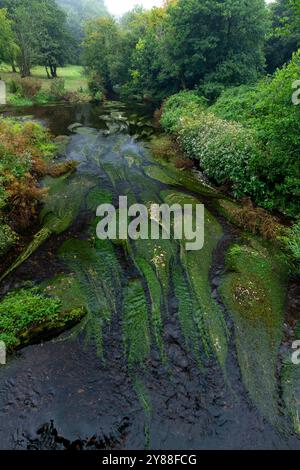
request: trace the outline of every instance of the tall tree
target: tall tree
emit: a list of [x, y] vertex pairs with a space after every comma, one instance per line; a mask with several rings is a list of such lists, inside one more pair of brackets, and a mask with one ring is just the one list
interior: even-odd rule
[[266, 53], [267, 71], [272, 74], [273, 72], [291, 59], [293, 52], [296, 52], [300, 44], [300, 0], [276, 0], [274, 3], [270, 4], [269, 9], [270, 16], [272, 23], [272, 30], [267, 42], [265, 51]]
[[167, 11], [168, 17], [168, 24], [164, 50], [168, 59], [164, 63], [163, 70], [178, 83], [178, 87], [186, 87], [191, 88], [198, 86], [209, 95], [215, 93], [225, 85], [233, 85], [255, 81], [265, 65], [263, 48], [268, 28], [268, 19], [266, 6], [264, 0], [180, 0], [170, 4]]
[[37, 33], [39, 40], [39, 51], [40, 63], [45, 66], [48, 78], [57, 78], [57, 67], [65, 65], [66, 61], [70, 59], [73, 42], [72, 36], [67, 26], [66, 19], [66, 13], [56, 4], [55, 0], [43, 0], [36, 3], [37, 10], [36, 11], [37, 21], [39, 25], [39, 29]]
[[75, 47], [73, 57], [74, 57], [73, 61], [78, 61], [80, 56], [81, 46], [84, 36], [85, 23], [90, 20], [96, 19], [102, 17], [109, 16], [105, 5], [104, 0], [56, 0], [57, 4], [64, 10], [67, 15], [67, 23], [74, 39]]
[[19, 49], [17, 60], [20, 70], [21, 76], [25, 77], [30, 75], [32, 66], [39, 63], [44, 64], [46, 68], [50, 70], [49, 77], [53, 78], [57, 76], [57, 66], [62, 65], [68, 57], [71, 45], [71, 37], [66, 25], [66, 14], [59, 7], [54, 0], [0, 0], [0, 6], [6, 6], [12, 23], [17, 45]]
[[113, 64], [115, 64], [119, 43], [119, 35], [118, 26], [115, 20], [111, 17], [101, 18], [93, 21], [87, 22], [85, 32], [84, 48], [83, 57], [84, 62], [88, 67], [92, 73], [97, 75], [104, 91], [110, 94], [113, 90], [114, 82], [112, 75]]
[[7, 9], [0, 9], [0, 61], [10, 62], [14, 68], [14, 63], [18, 50], [18, 48], [15, 41], [15, 37], [12, 28], [12, 21], [8, 18], [8, 14]]

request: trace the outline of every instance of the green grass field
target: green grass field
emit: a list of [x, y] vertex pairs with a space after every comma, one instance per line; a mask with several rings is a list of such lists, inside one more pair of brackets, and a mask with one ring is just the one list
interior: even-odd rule
[[[70, 65], [58, 69], [57, 73], [59, 78], [65, 79], [65, 87], [66, 91], [74, 92], [83, 89], [83, 90], [87, 89], [87, 80], [84, 74], [84, 70], [82, 66]], [[38, 79], [42, 80], [42, 89], [45, 91], [49, 90], [51, 85], [51, 81], [47, 77], [45, 69], [43, 66], [37, 66], [32, 69], [32, 77]], [[11, 67], [5, 64], [0, 64], [0, 76], [3, 81], [8, 81], [14, 78], [20, 78], [20, 74], [12, 73], [11, 71]]]

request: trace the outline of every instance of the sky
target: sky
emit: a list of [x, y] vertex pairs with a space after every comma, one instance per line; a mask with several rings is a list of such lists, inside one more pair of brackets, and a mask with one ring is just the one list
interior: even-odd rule
[[[142, 5], [146, 8], [150, 8], [154, 6], [158, 6], [162, 5], [163, 1], [164, 0], [105, 0], [106, 5], [110, 13], [117, 16], [120, 16], [126, 12], [132, 9], [136, 4]], [[271, 0], [266, 0], [267, 3], [271, 3], [273, 1]]]
[[114, 15], [119, 16], [132, 9], [136, 4], [142, 5], [146, 8], [150, 8], [154, 6], [158, 6], [162, 5], [163, 1], [164, 0], [105, 0], [105, 3], [110, 13]]

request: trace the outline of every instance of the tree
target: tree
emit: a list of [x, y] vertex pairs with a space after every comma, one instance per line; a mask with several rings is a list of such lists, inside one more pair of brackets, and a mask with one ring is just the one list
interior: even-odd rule
[[272, 24], [272, 30], [267, 42], [265, 51], [266, 55], [267, 69], [268, 73], [273, 73], [276, 69], [280, 67], [291, 59], [294, 51], [295, 53], [300, 45], [300, 25], [299, 21], [300, 13], [300, 4], [299, 0], [278, 0], [269, 6], [269, 12]]
[[12, 63], [14, 66], [14, 62], [18, 49], [15, 40], [14, 34], [12, 28], [12, 23], [8, 16], [7, 9], [0, 9], [0, 62], [3, 61]]
[[90, 20], [96, 19], [102, 17], [109, 16], [103, 0], [56, 0], [58, 4], [67, 15], [67, 23], [72, 35], [74, 39], [74, 46], [73, 61], [77, 62], [79, 59], [81, 48], [81, 44], [84, 38], [84, 33], [85, 23]]
[[160, 101], [169, 95], [183, 89], [197, 89], [207, 97], [213, 99], [227, 86], [231, 86], [255, 82], [264, 71], [265, 60], [264, 51], [265, 42], [269, 27], [269, 16], [264, 0], [167, 0], [162, 7], [147, 11], [137, 8], [125, 16], [119, 23], [114, 22], [112, 33], [107, 30], [108, 23], [91, 23], [86, 32], [86, 38], [84, 42], [84, 53], [87, 66], [102, 76], [111, 89], [117, 85], [123, 95], [142, 97], [152, 101]]
[[57, 78], [57, 67], [65, 65], [66, 61], [70, 58], [71, 49], [73, 45], [73, 42], [71, 34], [67, 27], [66, 18], [66, 13], [60, 9], [54, 0], [40, 1], [36, 4], [37, 8], [36, 12], [37, 20], [39, 27], [37, 34], [39, 38], [39, 52], [40, 62], [45, 66], [48, 78]]
[[117, 23], [112, 17], [108, 17], [104, 18], [100, 18], [86, 23], [85, 33], [83, 59], [84, 63], [88, 66], [92, 74], [98, 75], [100, 83], [101, 83], [104, 90], [108, 93], [112, 93], [114, 84], [115, 84], [112, 78], [112, 68], [116, 60], [116, 54], [118, 50], [119, 40], [119, 35]]
[[54, 0], [0, 0], [0, 6], [6, 6], [12, 25], [18, 47], [17, 62], [20, 69], [21, 76], [25, 77], [30, 75], [32, 66], [39, 63], [45, 65], [49, 78], [55, 78], [57, 75], [57, 66], [64, 64], [65, 60], [69, 57], [72, 44], [71, 37], [66, 25], [66, 14], [59, 7]]
[[255, 81], [263, 70], [264, 64], [264, 43], [268, 26], [267, 11], [264, 0], [207, 0], [180, 0], [170, 4], [167, 10], [168, 23], [164, 45], [165, 55], [169, 59], [164, 61], [163, 66], [164, 73], [170, 75], [180, 88], [200, 86], [201, 90], [209, 96], [213, 96], [225, 86], [251, 82]]

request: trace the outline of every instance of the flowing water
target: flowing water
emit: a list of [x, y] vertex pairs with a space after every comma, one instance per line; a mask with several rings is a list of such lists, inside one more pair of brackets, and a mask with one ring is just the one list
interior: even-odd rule
[[[264, 407], [255, 405], [243, 383], [234, 341], [232, 320], [222, 303], [218, 289], [224, 270], [224, 255], [227, 248], [240, 234], [214, 211], [219, 194], [198, 182], [192, 174], [184, 174], [156, 160], [148, 150], [147, 139], [156, 131], [143, 109], [131, 110], [118, 103], [109, 103], [104, 107], [87, 105], [65, 106], [49, 106], [18, 111], [19, 115], [31, 114], [50, 128], [54, 135], [71, 134], [65, 158], [79, 162], [76, 173], [57, 179], [48, 178], [44, 183], [50, 188], [48, 201], [42, 211], [42, 245], [2, 283], [2, 294], [32, 281], [43, 285], [48, 295], [59, 295], [67, 306], [84, 305], [88, 314], [80, 326], [51, 341], [24, 348], [9, 357], [8, 364], [0, 368], [0, 447], [4, 449], [115, 449], [146, 448], [165, 449], [300, 448], [300, 442], [293, 433], [287, 418], [279, 411], [276, 420], [269, 417]], [[148, 206], [154, 202], [205, 204], [205, 246], [200, 252], [185, 252], [181, 244], [173, 240], [110, 242], [102, 242], [95, 237], [96, 207], [105, 202], [117, 204], [119, 195], [127, 195], [130, 203], [142, 203]]]

